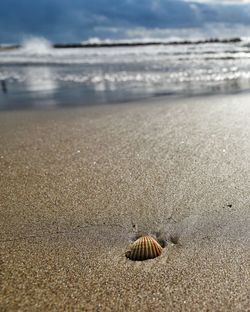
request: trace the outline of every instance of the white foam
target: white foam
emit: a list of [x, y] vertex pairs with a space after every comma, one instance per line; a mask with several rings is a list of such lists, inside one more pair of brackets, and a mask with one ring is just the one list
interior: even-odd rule
[[33, 55], [46, 55], [51, 54], [51, 53], [53, 50], [52, 44], [47, 40], [48, 39], [42, 38], [33, 37], [23, 41], [21, 45], [21, 52], [26, 54]]
[[[54, 49], [46, 39], [40, 38], [33, 38], [24, 41], [21, 49], [0, 52], [0, 79], [17, 82], [25, 82], [29, 90], [55, 90], [57, 86], [75, 83], [97, 90], [139, 89], [144, 90], [145, 88], [162, 92], [167, 91], [201, 88], [222, 84], [233, 85], [234, 80], [240, 87], [244, 81], [249, 84], [250, 72], [250, 51], [240, 43], [226, 44], [221, 43], [217, 44], [191, 45], [180, 46], [176, 45], [168, 46], [161, 45], [136, 47], [82, 48]], [[99, 43], [98, 39], [92, 39], [92, 43]]]

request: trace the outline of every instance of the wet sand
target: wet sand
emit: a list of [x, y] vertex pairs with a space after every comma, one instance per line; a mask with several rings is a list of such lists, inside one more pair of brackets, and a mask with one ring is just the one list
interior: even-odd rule
[[[70, 311], [249, 311], [250, 301], [250, 162], [250, 95], [231, 95], [179, 99], [161, 98], [133, 104], [108, 105], [61, 110], [1, 112], [0, 119], [0, 311]], [[168, 244], [161, 257], [143, 262], [134, 262], [125, 258], [124, 254], [136, 231], [151, 233], [159, 231], [168, 238], [172, 235], [178, 235], [178, 245]]]

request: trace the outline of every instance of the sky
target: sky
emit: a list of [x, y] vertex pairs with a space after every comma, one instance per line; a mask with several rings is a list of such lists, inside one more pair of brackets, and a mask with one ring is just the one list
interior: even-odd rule
[[81, 42], [91, 38], [108, 39], [113, 39], [166, 38], [180, 38], [189, 39], [196, 38], [250, 36], [250, 0], [151, 0], [0, 0], [0, 43], [19, 43], [31, 37], [42, 37], [54, 42]]

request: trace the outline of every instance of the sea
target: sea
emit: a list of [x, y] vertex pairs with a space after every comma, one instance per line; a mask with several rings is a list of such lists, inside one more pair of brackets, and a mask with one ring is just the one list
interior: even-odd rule
[[82, 46], [72, 45], [63, 45], [56, 47], [45, 39], [33, 38], [24, 42], [16, 48], [0, 44], [0, 110], [45, 108], [56, 107], [71, 107], [85, 105], [117, 104], [161, 96], [190, 96], [210, 94], [244, 92], [250, 90], [250, 38], [242, 38], [235, 40], [223, 40], [219, 39], [194, 41], [155, 41], [151, 42], [141, 41], [103, 42], [99, 40], [97, 45], [92, 42], [84, 42]]

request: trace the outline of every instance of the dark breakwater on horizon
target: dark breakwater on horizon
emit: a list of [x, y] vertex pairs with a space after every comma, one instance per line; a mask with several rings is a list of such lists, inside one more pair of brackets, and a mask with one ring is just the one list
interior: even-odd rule
[[112, 42], [108, 46], [69, 47], [53, 48], [51, 44], [43, 39], [32, 39], [24, 44], [21, 48], [13, 49], [5, 48], [0, 51], [0, 109], [16, 109], [42, 107], [90, 105], [95, 104], [124, 102], [161, 95], [169, 95], [186, 96], [199, 94], [240, 92], [250, 89], [250, 47], [249, 42], [237, 38], [228, 40], [185, 41], [181, 43], [169, 42], [161, 43], [153, 42], [127, 42], [114, 46]]
[[[163, 45], [188, 45], [193, 44], [220, 43], [235, 43], [242, 42], [241, 38], [236, 37], [236, 38], [223, 39], [215, 38], [200, 40], [185, 40], [165, 41], [157, 40], [153, 41], [149, 40], [145, 40], [141, 41], [137, 40], [118, 40], [114, 41], [110, 40], [93, 40], [87, 41], [80, 43], [60, 43], [50, 44], [54, 48], [89, 48], [112, 47], [133, 47], [140, 46]], [[2, 47], [0, 43], [0, 49], [5, 50], [11, 50], [15, 49], [22, 48], [23, 44], [15, 44], [3, 45]]]

